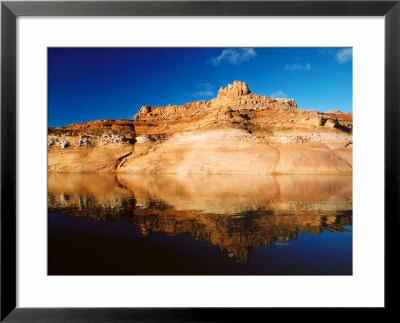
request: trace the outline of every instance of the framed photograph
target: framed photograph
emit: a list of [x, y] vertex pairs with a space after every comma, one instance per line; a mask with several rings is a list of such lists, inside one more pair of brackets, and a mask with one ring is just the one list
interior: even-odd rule
[[399, 282], [394, 273], [395, 237], [398, 233], [398, 163], [400, 4], [396, 1], [148, 1], [39, 2], [3, 1], [1, 5], [1, 157], [1, 319], [7, 322], [32, 321], [72, 322], [85, 321], [236, 321], [272, 308], [370, 308], [391, 309], [395, 304], [391, 292]]

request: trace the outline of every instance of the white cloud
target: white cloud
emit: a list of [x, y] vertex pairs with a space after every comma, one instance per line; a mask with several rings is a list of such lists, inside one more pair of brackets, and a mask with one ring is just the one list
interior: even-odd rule
[[216, 57], [212, 57], [208, 62], [215, 66], [217, 66], [221, 63], [223, 62], [228, 64], [232, 64], [236, 65], [248, 61], [253, 58], [257, 56], [256, 52], [255, 52], [254, 48], [229, 48], [221, 51], [220, 55]]
[[307, 63], [303, 64], [288, 64], [285, 66], [285, 70], [292, 71], [306, 70], [310, 70], [311, 69], [311, 65], [310, 63]]
[[287, 96], [283, 91], [279, 90], [270, 94], [270, 97], [275, 98], [287, 98]]
[[201, 83], [196, 85], [197, 89], [196, 91], [192, 93], [192, 96], [213, 96], [214, 94], [213, 90], [212, 92], [213, 85], [210, 83]]
[[342, 64], [351, 60], [352, 60], [352, 48], [345, 48], [336, 52], [336, 59], [338, 63]]
[[204, 91], [200, 90], [195, 92], [191, 95], [194, 96], [212, 96], [214, 93], [211, 91]]

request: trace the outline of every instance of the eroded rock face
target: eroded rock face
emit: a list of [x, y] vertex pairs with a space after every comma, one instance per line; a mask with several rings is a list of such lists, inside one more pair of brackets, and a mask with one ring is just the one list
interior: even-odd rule
[[108, 172], [116, 169], [132, 151], [132, 146], [135, 142], [136, 135], [134, 125], [132, 120], [98, 120], [85, 123], [77, 123], [62, 127], [48, 129], [48, 170], [51, 172]]
[[72, 137], [81, 137], [85, 136], [96, 137], [101, 137], [107, 135], [118, 135], [122, 136], [127, 139], [135, 139], [136, 135], [134, 125], [132, 120], [124, 120], [109, 119], [105, 120], [97, 120], [88, 122], [78, 123], [74, 123], [66, 126], [54, 128], [49, 127], [48, 132], [48, 136], [63, 137], [69, 136]]
[[[180, 106], [170, 105], [163, 107], [143, 106], [133, 120], [102, 120], [67, 126], [49, 130], [48, 146], [50, 152], [56, 151], [60, 140], [67, 140], [71, 146], [62, 150], [66, 152], [73, 148], [98, 150], [98, 158], [101, 154], [102, 146], [105, 154], [110, 154], [110, 147], [115, 147], [115, 152], [109, 158], [115, 160], [111, 167], [100, 166], [92, 169], [113, 170], [120, 172], [149, 173], [239, 173], [272, 174], [352, 174], [352, 113], [345, 114], [337, 110], [324, 113], [299, 109], [294, 99], [272, 98], [252, 93], [246, 83], [236, 81], [219, 90], [218, 97], [208, 101], [190, 102]], [[48, 169], [55, 172], [63, 168], [61, 158], [58, 166]], [[75, 171], [81, 171], [82, 166], [76, 164]], [[53, 161], [49, 152], [49, 164]]]
[[69, 141], [65, 140], [61, 140], [59, 143], [59, 146], [62, 148], [66, 148], [70, 146], [70, 145]]
[[232, 117], [229, 113], [233, 111], [243, 111], [242, 117], [249, 112], [268, 109], [286, 111], [296, 111], [298, 107], [294, 99], [277, 99], [251, 93], [247, 84], [243, 82], [235, 81], [232, 85], [230, 84], [224, 88], [221, 88], [218, 93], [218, 97], [209, 101], [200, 101], [187, 103], [181, 106], [171, 105], [164, 107], [159, 107], [143, 106], [135, 117], [135, 126], [140, 127], [142, 123], [147, 123], [146, 128], [157, 126], [151, 123], [151, 121], [162, 120], [180, 120], [181, 123], [196, 121], [200, 118], [204, 118], [216, 120], [223, 118], [227, 116]]
[[[180, 106], [154, 107], [144, 106], [135, 117], [134, 125], [141, 142], [136, 143], [134, 152], [118, 170], [122, 172], [149, 173], [245, 173], [268, 174], [323, 174], [352, 173], [352, 132], [352, 114], [345, 114], [335, 111], [324, 113], [299, 109], [294, 99], [272, 98], [252, 93], [246, 83], [236, 81], [219, 90], [218, 97], [208, 101], [191, 102]], [[163, 139], [157, 139], [161, 134]]]

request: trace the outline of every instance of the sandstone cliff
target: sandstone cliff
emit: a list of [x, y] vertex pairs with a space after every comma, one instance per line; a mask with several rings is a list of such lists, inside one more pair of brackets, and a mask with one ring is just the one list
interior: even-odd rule
[[113, 171], [125, 158], [131, 154], [136, 135], [132, 120], [100, 120], [90, 122], [73, 124], [63, 127], [48, 129], [48, 172], [106, 172]]
[[300, 110], [293, 99], [277, 99], [251, 93], [246, 83], [235, 81], [233, 84], [219, 90], [218, 97], [209, 101], [192, 102], [181, 106], [153, 107], [144, 106], [134, 118], [137, 140], [134, 151], [124, 164], [117, 167], [120, 172], [171, 173], [252, 173], [275, 174], [323, 174], [352, 173], [352, 114], [344, 114], [334, 110], [329, 113]]
[[[171, 105], [164, 107], [143, 106], [133, 121], [123, 120], [101, 121], [83, 124], [77, 124], [49, 130], [49, 171], [112, 171], [134, 173], [226, 173], [281, 174], [352, 174], [352, 113], [345, 114], [335, 110], [325, 113], [301, 110], [293, 99], [272, 98], [252, 93], [246, 83], [236, 81], [218, 91], [218, 97], [208, 101], [191, 102], [180, 106]], [[57, 142], [51, 142], [56, 134], [60, 134]], [[90, 145], [85, 144], [86, 136], [90, 136]], [[106, 140], [104, 133], [108, 136], [112, 133], [111, 141]], [[114, 137], [119, 139], [115, 142]]]

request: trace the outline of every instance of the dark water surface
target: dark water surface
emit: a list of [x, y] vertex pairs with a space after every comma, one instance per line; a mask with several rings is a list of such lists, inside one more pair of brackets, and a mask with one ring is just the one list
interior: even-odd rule
[[352, 176], [274, 176], [234, 175], [144, 175], [128, 174], [124, 175], [76, 174], [48, 174], [48, 275], [225, 275], [352, 275]]

